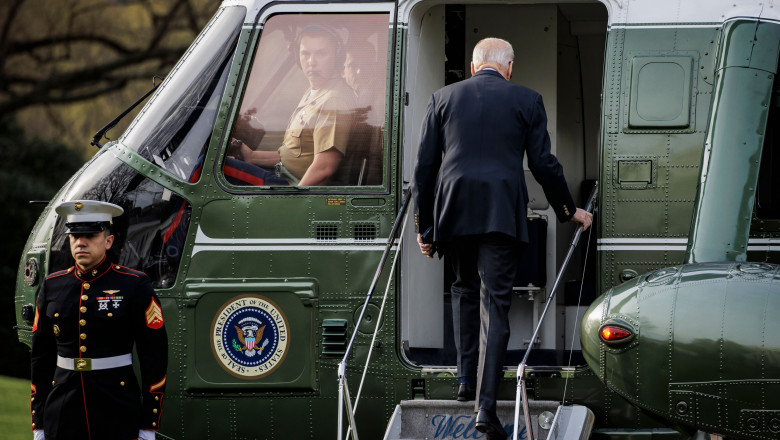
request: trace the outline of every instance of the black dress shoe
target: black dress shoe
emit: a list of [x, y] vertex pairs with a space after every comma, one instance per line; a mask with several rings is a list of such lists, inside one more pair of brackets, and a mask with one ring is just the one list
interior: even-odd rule
[[460, 383], [459, 386], [457, 396], [457, 401], [471, 401], [475, 400], [476, 395], [476, 391], [474, 385], [466, 383]]
[[495, 413], [480, 409], [477, 415], [476, 420], [475, 427], [477, 431], [487, 434], [486, 436], [487, 440], [506, 440], [508, 437], [506, 431]]

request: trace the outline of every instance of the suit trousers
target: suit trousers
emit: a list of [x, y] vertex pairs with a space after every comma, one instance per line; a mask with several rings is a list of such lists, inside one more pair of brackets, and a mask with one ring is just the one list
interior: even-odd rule
[[495, 413], [498, 387], [503, 374], [503, 365], [510, 333], [508, 315], [512, 299], [512, 290], [518, 265], [524, 243], [502, 233], [491, 233], [456, 237], [448, 243], [447, 251], [456, 277], [451, 287], [453, 314], [453, 325], [457, 355], [458, 378], [476, 379], [478, 397], [475, 403], [475, 412], [481, 409]]

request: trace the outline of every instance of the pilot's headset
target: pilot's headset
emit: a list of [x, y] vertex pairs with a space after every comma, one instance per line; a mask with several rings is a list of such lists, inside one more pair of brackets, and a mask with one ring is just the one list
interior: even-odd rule
[[301, 30], [293, 45], [294, 51], [295, 51], [294, 55], [296, 58], [299, 68], [303, 68], [300, 64], [300, 47], [302, 38], [306, 36], [311, 37], [322, 37], [328, 39], [335, 47], [335, 61], [337, 69], [342, 69], [346, 59], [346, 55], [342, 39], [334, 29], [323, 25], [309, 25]]

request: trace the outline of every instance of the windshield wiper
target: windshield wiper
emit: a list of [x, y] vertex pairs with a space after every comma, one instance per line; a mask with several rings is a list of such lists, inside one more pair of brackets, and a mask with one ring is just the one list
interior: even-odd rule
[[[119, 121], [146, 99], [157, 89], [162, 82], [162, 78], [155, 75], [153, 78], [153, 87], [144, 95], [138, 100], [105, 126], [98, 131], [94, 136], [90, 144], [99, 148], [103, 146], [100, 141], [110, 129], [117, 125]], [[156, 83], [155, 79], [160, 79], [160, 83]]]

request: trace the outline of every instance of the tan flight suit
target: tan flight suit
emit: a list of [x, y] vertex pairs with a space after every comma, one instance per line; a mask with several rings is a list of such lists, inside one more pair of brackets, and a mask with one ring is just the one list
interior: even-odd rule
[[356, 105], [353, 90], [340, 78], [336, 78], [326, 87], [313, 92], [310, 88], [303, 96], [296, 109], [292, 114], [285, 135], [283, 144], [278, 150], [281, 157], [281, 162], [286, 169], [297, 178], [301, 179], [313, 162], [315, 154], [334, 148], [345, 155], [353, 122], [353, 113]]

